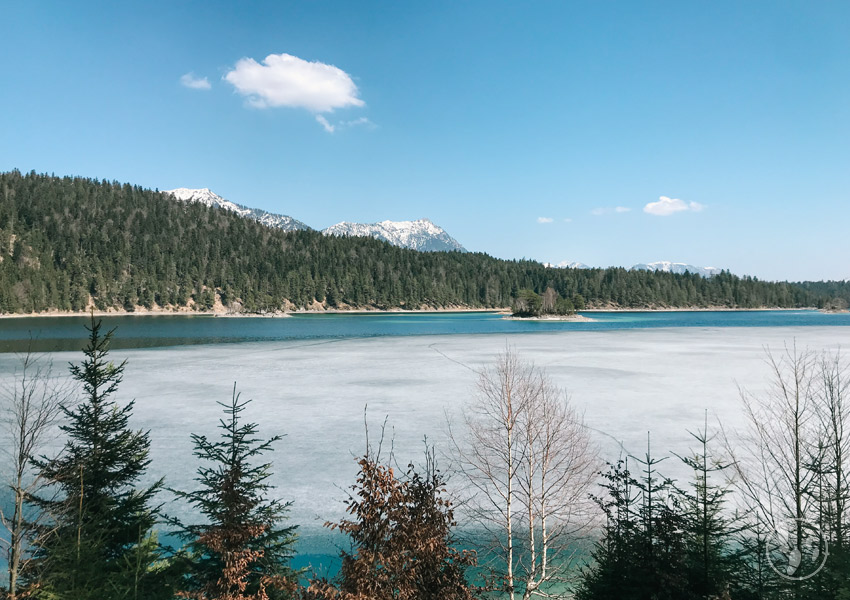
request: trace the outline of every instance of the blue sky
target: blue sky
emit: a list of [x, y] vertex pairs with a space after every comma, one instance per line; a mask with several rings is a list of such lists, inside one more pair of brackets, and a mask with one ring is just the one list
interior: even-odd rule
[[0, 170], [19, 169], [129, 181], [153, 188], [208, 187], [232, 201], [290, 215], [320, 229], [339, 221], [430, 218], [469, 248], [508, 258], [527, 257], [550, 262], [574, 260], [598, 266], [669, 260], [722, 267], [767, 279], [850, 278], [850, 2], [385, 2], [233, 2], [55, 3], [6, 1], [0, 26]]

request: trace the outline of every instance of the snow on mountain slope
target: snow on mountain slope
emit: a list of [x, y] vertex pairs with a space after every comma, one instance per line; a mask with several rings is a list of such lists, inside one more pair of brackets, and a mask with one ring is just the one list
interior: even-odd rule
[[177, 199], [186, 202], [198, 202], [209, 206], [222, 208], [236, 213], [244, 217], [253, 219], [267, 226], [287, 231], [312, 229], [309, 226], [289, 216], [271, 213], [258, 209], [251, 208], [228, 201], [207, 188], [198, 189], [178, 188], [173, 190], [165, 191]]
[[[687, 272], [700, 275], [704, 277], [710, 277], [720, 273], [721, 269], [714, 267], [699, 267], [687, 264], [668, 261], [657, 261], [657, 262], [637, 264], [631, 267], [631, 270], [643, 270], [667, 272], [678, 274], [683, 274]], [[563, 261], [556, 264], [550, 263], [543, 263], [546, 267], [565, 268], [574, 268], [579, 269], [594, 268], [580, 262], [575, 262]]]
[[[401, 247], [424, 251], [466, 251], [459, 243], [441, 228], [435, 225], [429, 219], [420, 219], [415, 221], [384, 221], [372, 224], [364, 224], [343, 222], [332, 226], [322, 232], [326, 235], [341, 235], [373, 237]], [[216, 194], [207, 188], [196, 189], [178, 188], [164, 192], [183, 202], [197, 202], [213, 207], [217, 207], [234, 212], [244, 217], [253, 219], [265, 225], [286, 231], [311, 229], [309, 226], [289, 216], [276, 214], [234, 203]]]
[[457, 251], [466, 252], [463, 246], [442, 229], [426, 218], [413, 221], [386, 221], [370, 224], [343, 222], [333, 225], [322, 231], [326, 235], [371, 237], [388, 242], [394, 245], [421, 251]]
[[584, 269], [593, 268], [581, 262], [573, 261], [562, 261], [556, 264], [550, 263], [543, 263], [545, 267], [556, 268], [561, 268]]
[[683, 263], [679, 263], [668, 261], [656, 261], [658, 262], [635, 264], [631, 270], [644, 270], [668, 272], [679, 274], [683, 274], [687, 272], [700, 275], [704, 277], [710, 277], [720, 273], [721, 269], [714, 267], [699, 267]]

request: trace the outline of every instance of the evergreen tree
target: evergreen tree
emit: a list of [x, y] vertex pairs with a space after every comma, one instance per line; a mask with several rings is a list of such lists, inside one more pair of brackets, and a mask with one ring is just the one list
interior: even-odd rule
[[539, 316], [543, 311], [543, 302], [541, 297], [532, 290], [528, 289], [521, 289], [513, 300], [512, 305], [512, 311], [514, 316], [527, 317], [532, 317]]
[[734, 597], [749, 600], [763, 600], [788, 597], [782, 590], [783, 581], [778, 578], [774, 567], [768, 559], [768, 551], [773, 531], [760, 519], [750, 516], [750, 520], [736, 537], [735, 548], [741, 559], [737, 564], [734, 574], [735, 579], [740, 588], [740, 592]]
[[639, 532], [636, 505], [637, 497], [633, 491], [633, 479], [628, 469], [628, 461], [622, 460], [614, 464], [609, 463], [607, 472], [601, 473], [604, 495], [592, 497], [606, 517], [602, 536], [591, 552], [592, 564], [583, 570], [576, 595], [577, 600], [637, 599], [641, 597], [634, 587], [634, 573], [640, 563]]
[[656, 459], [651, 452], [649, 433], [647, 439], [647, 449], [644, 459], [636, 459], [643, 467], [641, 477], [633, 481], [634, 487], [639, 491], [640, 499], [639, 520], [641, 525], [640, 536], [643, 549], [643, 560], [639, 567], [638, 577], [647, 598], [660, 599], [688, 598], [688, 587], [684, 530], [685, 520], [680, 498], [672, 480], [658, 474], [657, 465], [667, 458]]
[[705, 429], [690, 434], [699, 443], [699, 449], [691, 456], [679, 457], [695, 473], [691, 490], [682, 492], [685, 511], [685, 531], [687, 538], [687, 563], [689, 587], [693, 598], [707, 598], [718, 597], [725, 592], [738, 596], [741, 585], [735, 576], [744, 556], [736, 548], [734, 537], [744, 529], [727, 515], [726, 504], [730, 489], [716, 483], [712, 478], [723, 474], [730, 466], [713, 457], [708, 447], [713, 437], [708, 434], [707, 417]]
[[235, 387], [230, 404], [220, 403], [227, 417], [219, 421], [221, 436], [218, 440], [209, 440], [206, 436], [193, 434], [195, 456], [204, 463], [197, 469], [199, 489], [191, 492], [172, 491], [206, 518], [206, 523], [185, 524], [172, 520], [180, 529], [178, 534], [188, 542], [188, 575], [184, 584], [184, 596], [206, 600], [221, 599], [248, 599], [257, 600], [290, 598], [295, 589], [297, 574], [289, 565], [296, 539], [294, 526], [283, 526], [290, 505], [269, 496], [273, 488], [268, 482], [271, 472], [271, 463], [254, 464], [282, 438], [276, 436], [264, 441], [257, 437], [257, 423], [242, 423], [241, 416], [250, 401], [241, 401]]
[[602, 537], [592, 552], [593, 564], [583, 572], [576, 596], [577, 600], [683, 600], [691, 598], [686, 560], [685, 520], [680, 500], [671, 480], [659, 476], [656, 468], [660, 460], [652, 456], [648, 445], [645, 459], [634, 459], [643, 467], [639, 478], [633, 477], [624, 462], [611, 465], [608, 472], [603, 474], [605, 495], [594, 498], [607, 517]]
[[71, 364], [71, 377], [82, 385], [83, 398], [77, 405], [61, 407], [66, 421], [60, 428], [68, 438], [60, 455], [52, 460], [43, 458], [35, 462], [41, 476], [58, 493], [53, 497], [30, 497], [30, 502], [54, 519], [46, 528], [51, 533], [41, 536], [31, 567], [25, 574], [32, 595], [41, 598], [59, 598], [71, 600], [144, 599], [170, 596], [166, 578], [158, 562], [162, 555], [152, 530], [158, 512], [151, 502], [163, 482], [146, 487], [136, 487], [149, 465], [149, 433], [128, 428], [134, 401], [121, 406], [112, 399], [121, 381], [126, 361], [116, 365], [107, 358], [114, 330], [101, 334], [101, 322], [92, 316], [88, 344], [83, 350], [85, 357], [81, 364]]

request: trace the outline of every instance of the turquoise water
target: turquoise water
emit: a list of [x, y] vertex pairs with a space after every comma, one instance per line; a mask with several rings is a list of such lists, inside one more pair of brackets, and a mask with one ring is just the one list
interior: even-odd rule
[[[503, 334], [570, 331], [585, 331], [672, 327], [781, 327], [804, 326], [850, 326], [850, 313], [825, 313], [813, 310], [786, 311], [767, 310], [759, 311], [594, 312], [581, 313], [595, 320], [591, 322], [528, 321], [507, 320], [495, 312], [461, 313], [298, 314], [288, 318], [229, 318], [179, 315], [157, 316], [125, 316], [103, 317], [105, 327], [119, 327], [113, 348], [150, 348], [185, 345], [294, 340], [323, 340], [396, 336], [464, 334]], [[0, 319], [0, 352], [21, 352], [30, 344], [35, 351], [78, 350], [85, 335], [83, 327], [89, 320], [84, 317], [35, 317]]]

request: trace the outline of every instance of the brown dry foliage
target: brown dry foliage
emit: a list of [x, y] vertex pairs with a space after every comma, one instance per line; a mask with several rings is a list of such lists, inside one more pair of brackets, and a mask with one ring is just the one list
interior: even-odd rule
[[445, 600], [469, 600], [475, 597], [474, 591], [466, 582], [464, 573], [467, 566], [475, 564], [475, 553], [457, 550], [451, 545], [451, 530], [455, 525], [451, 503], [444, 497], [445, 491], [440, 473], [433, 468], [433, 458], [429, 457], [426, 475], [419, 475], [411, 464], [404, 479], [397, 478], [393, 468], [380, 464], [368, 454], [358, 460], [360, 471], [352, 495], [346, 503], [350, 519], [325, 525], [349, 535], [352, 542], [352, 552], [341, 552], [342, 564], [339, 574], [333, 583], [326, 580], [314, 580], [302, 594], [303, 600], [419, 600], [431, 598]]
[[178, 592], [177, 597], [193, 600], [269, 600], [267, 589], [277, 589], [295, 592], [297, 586], [295, 582], [279, 576], [266, 576], [261, 579], [258, 591], [252, 594], [246, 594], [252, 568], [263, 555], [263, 551], [248, 549], [247, 544], [264, 533], [267, 527], [260, 525], [246, 525], [238, 528], [214, 528], [200, 537], [200, 541], [210, 549], [221, 555], [224, 565], [221, 576], [216, 582], [207, 585], [201, 590], [193, 592]]

